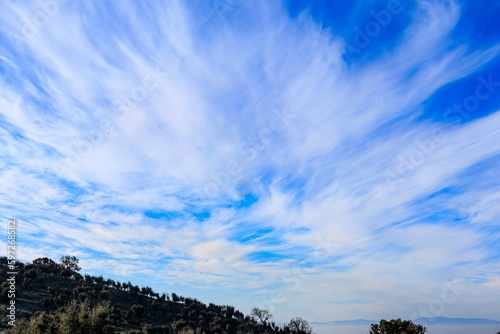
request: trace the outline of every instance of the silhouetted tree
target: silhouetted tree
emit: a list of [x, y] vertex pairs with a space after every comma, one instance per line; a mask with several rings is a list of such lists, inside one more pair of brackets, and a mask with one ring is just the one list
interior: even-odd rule
[[44, 258], [38, 258], [34, 260], [33, 259], [33, 264], [38, 270], [42, 272], [56, 274], [60, 268], [60, 266], [51, 259], [46, 257], [42, 257]]
[[140, 288], [137, 286], [133, 286], [133, 285], [129, 287], [129, 290], [131, 294], [136, 295], [140, 292]]
[[45, 257], [41, 258], [38, 258], [32, 261], [33, 264], [37, 266], [44, 266], [46, 267], [56, 265], [56, 264], [52, 259]]
[[74, 256], [70, 256], [66, 255], [61, 257], [60, 262], [61, 266], [69, 270], [78, 271], [81, 269], [78, 265], [79, 261], [79, 259]]
[[115, 287], [116, 285], [115, 281], [112, 279], [107, 279], [106, 281], [106, 285], [109, 287]]
[[269, 320], [273, 319], [273, 316], [268, 310], [255, 307], [254, 306], [251, 310], [250, 315], [254, 320], [260, 323], [266, 325]]
[[99, 277], [94, 277], [94, 280], [97, 284], [102, 285], [104, 284], [104, 278], [101, 276], [97, 276]]
[[424, 326], [415, 324], [410, 320], [393, 319], [389, 321], [382, 319], [379, 324], [372, 324], [371, 327], [370, 334], [398, 334], [402, 333], [411, 334], [424, 334], [428, 331]]
[[312, 328], [311, 327], [307, 321], [299, 317], [297, 317], [291, 319], [288, 325], [288, 327], [290, 331], [290, 333], [295, 334], [312, 334], [313, 332]]
[[84, 276], [84, 280], [86, 284], [93, 284], [93, 280], [92, 276], [88, 275], [90, 274], [85, 274]]

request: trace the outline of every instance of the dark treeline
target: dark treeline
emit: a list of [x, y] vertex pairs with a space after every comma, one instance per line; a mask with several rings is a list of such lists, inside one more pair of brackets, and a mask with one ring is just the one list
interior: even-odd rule
[[71, 256], [63, 256], [58, 263], [47, 257], [35, 259], [32, 263], [16, 262], [15, 318], [9, 317], [8, 307], [12, 299], [8, 296], [12, 286], [8, 281], [8, 262], [6, 257], [0, 257], [0, 296], [2, 319], [0, 326], [9, 333], [43, 334], [50, 333], [149, 333], [216, 334], [258, 333], [281, 334], [311, 334], [312, 330], [307, 322], [299, 317], [292, 319], [287, 325], [279, 325], [272, 321], [273, 317], [267, 310], [253, 308], [249, 316], [228, 305], [205, 304], [196, 299], [181, 296], [174, 293], [158, 293], [148, 286], [140, 287], [129, 282], [122, 282], [79, 273], [78, 258]]

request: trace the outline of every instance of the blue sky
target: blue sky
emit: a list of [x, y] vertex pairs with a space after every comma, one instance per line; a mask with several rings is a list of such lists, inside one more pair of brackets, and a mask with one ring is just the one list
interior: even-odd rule
[[254, 1], [238, 0], [192, 1], [101, 1], [49, 0], [5, 3], [0, 14], [0, 204], [3, 218], [18, 218], [19, 259], [27, 261], [44, 255], [57, 259], [66, 254], [79, 256], [84, 271], [220, 304], [232, 304], [247, 314], [253, 306], [269, 308], [279, 322], [299, 315], [310, 321], [341, 319], [415, 318], [423, 315], [500, 319], [495, 307], [500, 299], [500, 48], [500, 3], [488, 1]]

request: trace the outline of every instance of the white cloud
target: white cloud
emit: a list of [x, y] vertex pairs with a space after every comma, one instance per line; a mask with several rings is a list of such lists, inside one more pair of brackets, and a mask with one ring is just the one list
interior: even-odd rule
[[[0, 83], [0, 138], [1, 142], [0, 199], [5, 216], [19, 218], [24, 246], [19, 254], [23, 259], [72, 253], [82, 258], [83, 269], [122, 277], [142, 273], [144, 282], [151, 280], [161, 289], [172, 282], [198, 290], [201, 282], [218, 291], [249, 291], [249, 297], [224, 295], [246, 311], [277, 289], [284, 291], [288, 301], [273, 305], [280, 321], [304, 312], [309, 320], [329, 320], [333, 313], [340, 318], [380, 317], [385, 312], [403, 317], [413, 312], [417, 304], [432, 300], [446, 280], [488, 273], [476, 299], [469, 295], [449, 308], [450, 315], [489, 314], [489, 296], [500, 275], [489, 269], [497, 252], [482, 242], [494, 240], [499, 231], [492, 229], [500, 216], [497, 184], [484, 185], [480, 178], [498, 179], [494, 161], [499, 155], [498, 111], [460, 125], [422, 119], [426, 101], [448, 84], [474, 74], [499, 56], [498, 46], [476, 50], [452, 43], [451, 35], [463, 10], [455, 1], [420, 1], [398, 45], [371, 61], [348, 66], [341, 58], [346, 41], [321, 26], [305, 13], [293, 20], [278, 3], [242, 4], [223, 17], [210, 8], [191, 8], [184, 2], [163, 3], [67, 3], [34, 35], [10, 47], [1, 47], [0, 64], [17, 78], [3, 77]], [[38, 10], [11, 2], [0, 15], [2, 36], [23, 36], [23, 26]], [[425, 215], [435, 208], [461, 213], [463, 220], [455, 224], [449, 216]], [[150, 219], [145, 211], [163, 212], [168, 218]], [[454, 186], [456, 191], [441, 195], [445, 203], [433, 199], [436, 194]], [[252, 193], [258, 200], [254, 205], [245, 204], [245, 195]], [[420, 159], [405, 172], [402, 160]], [[300, 274], [304, 265], [314, 268], [308, 275]], [[432, 140], [427, 153], [420, 144]], [[433, 135], [435, 129], [442, 131], [438, 141]], [[266, 261], [265, 256], [277, 256], [278, 260]], [[320, 305], [305, 311], [302, 305]], [[468, 96], [456, 96], [459, 103]], [[199, 212], [210, 214], [200, 219]]]

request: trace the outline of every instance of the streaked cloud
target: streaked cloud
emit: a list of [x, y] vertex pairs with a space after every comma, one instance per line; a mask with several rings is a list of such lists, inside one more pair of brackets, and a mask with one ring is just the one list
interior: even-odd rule
[[[178, 292], [210, 302], [233, 304], [247, 313], [253, 305], [269, 307], [280, 322], [299, 315], [312, 321], [361, 318], [408, 317], [439, 296], [448, 282], [462, 281], [463, 291], [440, 315], [499, 319], [491, 305], [498, 299], [499, 229], [500, 97], [499, 48], [484, 31], [477, 40], [459, 31], [496, 28], [487, 12], [500, 12], [499, 6], [493, 4], [471, 16], [468, 2], [451, 0], [402, 2], [385, 27], [376, 20], [376, 14], [388, 9], [390, 1], [359, 2], [342, 12], [313, 3], [301, 7], [293, 2], [216, 1], [193, 4], [183, 1], [122, 2], [118, 3], [55, 1], [5, 4], [0, 17], [0, 87], [0, 196], [3, 216], [19, 218], [20, 258], [27, 261], [40, 256], [76, 255], [87, 272], [152, 286], [157, 291]], [[381, 24], [366, 47], [346, 58], [358, 30]]]

